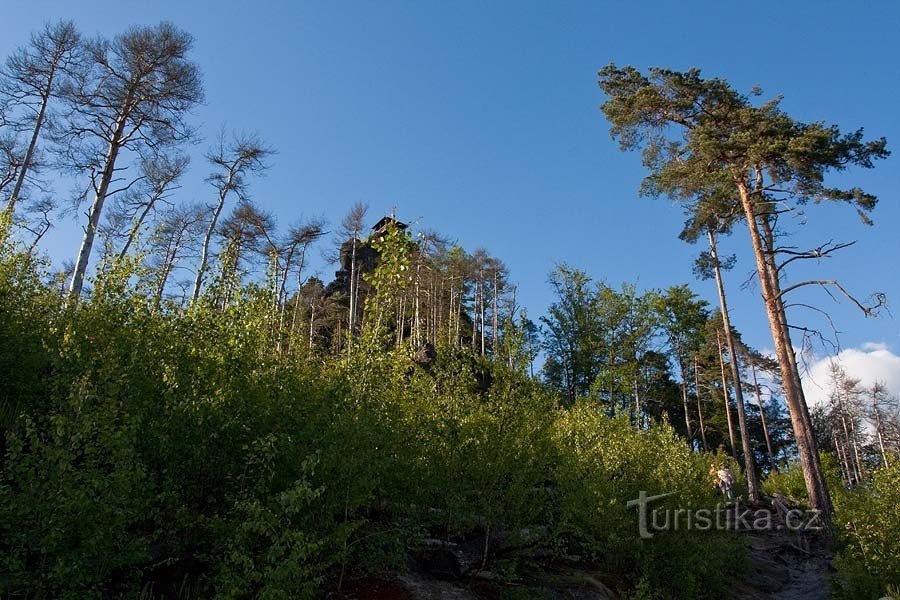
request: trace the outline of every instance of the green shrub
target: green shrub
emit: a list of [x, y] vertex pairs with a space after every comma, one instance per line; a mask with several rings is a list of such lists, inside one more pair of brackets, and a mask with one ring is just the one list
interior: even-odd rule
[[841, 548], [835, 562], [839, 575], [835, 578], [836, 596], [849, 599], [879, 598], [889, 593], [889, 588], [900, 587], [900, 509], [900, 464], [895, 463], [889, 467], [880, 469], [873, 474], [871, 484], [857, 488], [840, 496], [835, 507], [835, 520], [839, 530]]

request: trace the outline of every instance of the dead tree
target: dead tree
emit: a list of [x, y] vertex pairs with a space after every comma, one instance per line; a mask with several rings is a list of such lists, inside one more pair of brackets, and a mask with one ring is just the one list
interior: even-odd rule
[[24, 188], [25, 183], [37, 165], [36, 160], [41, 133], [50, 120], [50, 105], [52, 100], [57, 98], [67, 77], [81, 69], [82, 59], [80, 35], [71, 21], [60, 21], [53, 24], [47, 24], [39, 32], [32, 34], [29, 44], [15, 51], [7, 60], [0, 78], [0, 101], [5, 105], [7, 121], [15, 130], [28, 134], [28, 141], [24, 154], [15, 169], [15, 183], [7, 203], [6, 211], [11, 216]]
[[171, 192], [179, 188], [178, 182], [186, 170], [189, 162], [187, 155], [176, 154], [172, 156], [162, 155], [141, 161], [141, 182], [120, 197], [120, 201], [114, 209], [112, 219], [122, 224], [123, 231], [117, 233], [125, 238], [118, 255], [119, 260], [123, 260], [139, 236], [149, 217], [161, 202], [166, 202]]
[[208, 266], [212, 239], [227, 200], [232, 195], [241, 201], [248, 200], [247, 177], [253, 174], [263, 174], [268, 167], [265, 161], [275, 152], [263, 144], [257, 135], [236, 134], [227, 142], [223, 132], [219, 137], [218, 145], [207, 154], [207, 158], [213, 167], [213, 171], [206, 180], [216, 190], [216, 201], [209, 209], [211, 213], [201, 245], [199, 262], [197, 267], [190, 301], [195, 302], [199, 298]]
[[153, 26], [134, 27], [111, 41], [100, 38], [85, 44], [89, 67], [84, 74], [67, 82], [61, 93], [67, 105], [66, 124], [59, 143], [65, 164], [76, 173], [89, 173], [89, 184], [77, 198], [79, 202], [92, 195], [93, 200], [87, 213], [83, 237], [71, 278], [68, 295], [70, 299], [77, 299], [81, 293], [95, 238], [105, 203], [111, 196], [129, 190], [141, 177], [128, 177], [119, 160], [124, 150], [146, 158], [191, 139], [194, 132], [186, 121], [189, 111], [203, 99], [199, 68], [188, 58], [193, 42], [190, 35], [166, 22]]
[[[339, 242], [341, 247], [349, 240], [351, 245], [350, 254], [349, 306], [348, 317], [348, 335], [352, 336], [357, 327], [357, 317], [359, 310], [358, 304], [359, 296], [359, 271], [357, 263], [357, 256], [360, 242], [360, 238], [364, 225], [364, 221], [369, 207], [363, 202], [356, 202], [342, 220], [341, 229], [341, 238]], [[347, 350], [351, 348], [350, 343]]]
[[158, 223], [149, 241], [150, 256], [155, 258], [156, 281], [154, 287], [154, 305], [159, 306], [162, 300], [170, 276], [174, 270], [178, 268], [179, 262], [187, 256], [191, 246], [199, 237], [205, 213], [199, 206], [175, 207], [167, 212]]
[[762, 402], [761, 389], [757, 376], [756, 364], [749, 356], [747, 361], [751, 367], [752, 377], [755, 395], [760, 413], [761, 424], [765, 440], [767, 451], [767, 455], [772, 466], [777, 470], [777, 466], [775, 462], [771, 439], [765, 415], [765, 409]]
[[882, 460], [882, 464], [886, 467], [890, 466], [890, 461], [886, 443], [888, 424], [889, 420], [888, 415], [892, 414], [897, 415], [897, 402], [895, 397], [889, 397], [886, 385], [882, 382], [876, 382], [869, 390], [871, 405], [868, 414], [868, 418], [875, 432]]

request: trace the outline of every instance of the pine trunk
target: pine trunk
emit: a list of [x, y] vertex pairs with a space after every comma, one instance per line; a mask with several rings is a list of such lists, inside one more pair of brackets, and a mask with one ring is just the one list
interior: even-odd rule
[[783, 305], [780, 301], [780, 287], [777, 283], [777, 274], [770, 266], [774, 261], [774, 255], [768, 263], [760, 235], [755, 207], [751, 198], [751, 193], [744, 181], [740, 179], [737, 183], [740, 198], [756, 262], [761, 289], [775, 349], [785, 387], [785, 394], [811, 507], [819, 512], [819, 517], [826, 526], [830, 525], [832, 509], [827, 483], [824, 478], [809, 414], [801, 385], [785, 316]]

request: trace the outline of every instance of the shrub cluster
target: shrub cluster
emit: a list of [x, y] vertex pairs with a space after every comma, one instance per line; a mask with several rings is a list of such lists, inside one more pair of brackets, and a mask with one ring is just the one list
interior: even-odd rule
[[640, 490], [676, 492], [672, 502], [710, 505], [716, 499], [708, 479], [709, 457], [693, 453], [665, 422], [643, 431], [587, 402], [562, 410], [555, 394], [530, 377], [460, 349], [439, 348], [433, 364], [418, 365], [407, 350], [385, 350], [376, 337], [363, 337], [349, 357], [310, 358], [279, 350], [273, 334], [275, 319], [266, 290], [248, 285], [227, 308], [200, 301], [187, 310], [161, 308], [111, 274], [96, 284], [90, 298], [64, 306], [31, 259], [6, 247], [0, 249], [0, 379], [3, 395], [3, 453], [0, 474], [0, 591], [4, 596], [77, 598], [106, 596], [314, 598], [356, 576], [404, 569], [411, 550], [424, 538], [485, 540], [482, 566], [514, 579], [534, 567], [537, 547], [543, 564], [582, 564], [623, 590], [641, 589], [659, 597], [717, 597], [739, 558], [738, 545], [726, 534], [670, 532], [645, 541], [638, 538], [636, 510], [624, 507]]

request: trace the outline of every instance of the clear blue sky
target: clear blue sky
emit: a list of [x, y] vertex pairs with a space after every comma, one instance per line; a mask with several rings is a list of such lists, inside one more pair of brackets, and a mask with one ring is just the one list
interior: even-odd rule
[[[170, 20], [196, 36], [196, 60], [204, 70], [207, 102], [195, 115], [207, 140], [221, 127], [257, 131], [280, 151], [267, 178], [253, 184], [252, 197], [286, 224], [300, 216], [324, 216], [335, 224], [355, 200], [371, 204], [373, 220], [396, 205], [400, 218], [450, 235], [470, 250], [481, 245], [507, 262], [532, 318], [541, 315], [551, 299], [546, 277], [556, 261], [566, 261], [616, 285], [627, 280], [649, 288], [687, 282], [712, 302], [713, 286], [692, 280], [691, 264], [695, 249], [677, 240], [682, 214], [665, 200], [637, 198], [636, 191], [643, 174], [639, 155], [619, 153], [598, 106], [604, 100], [596, 84], [596, 70], [610, 61], [638, 66], [699, 67], [707, 74], [725, 77], [744, 90], [758, 83], [769, 94], [784, 94], [784, 106], [800, 119], [833, 121], [846, 128], [865, 126], [870, 134], [887, 136], [893, 150], [900, 150], [897, 93], [900, 89], [900, 4], [889, 2], [783, 2], [766, 7], [729, 2], [302, 2], [46, 1], [6, 3], [0, 23], [0, 54], [5, 55], [46, 19], [73, 18], [85, 33], [112, 36], [130, 24]], [[861, 227], [848, 207], [811, 207], [802, 237], [809, 241], [860, 239], [858, 244], [822, 268], [862, 294], [880, 288], [895, 302], [900, 296], [897, 274], [900, 223], [898, 154], [869, 172], [853, 172], [849, 179], [881, 197], [874, 228]], [[736, 270], [729, 275], [736, 323], [752, 344], [766, 348], [771, 343], [757, 291], [736, 289], [752, 267], [746, 235], [741, 231], [724, 245], [741, 256]], [[825, 295], [815, 294], [820, 304], [833, 310], [845, 347], [875, 341], [899, 347], [897, 319], [865, 320], [845, 303], [835, 307]], [[79, 234], [70, 216], [53, 231], [46, 246], [56, 261], [74, 258]], [[197, 159], [181, 193], [188, 199], [206, 200], [205, 165]]]

